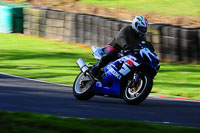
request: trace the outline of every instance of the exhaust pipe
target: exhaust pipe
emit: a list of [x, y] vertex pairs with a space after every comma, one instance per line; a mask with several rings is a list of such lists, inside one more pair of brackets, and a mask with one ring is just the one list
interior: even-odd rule
[[89, 70], [88, 66], [86, 65], [82, 58], [79, 58], [76, 63], [77, 63], [77, 64], [83, 73], [84, 73]]
[[82, 72], [86, 74], [93, 83], [95, 82], [95, 80], [93, 76], [89, 73], [89, 68], [88, 67], [85, 63], [82, 58], [79, 58], [76, 63], [77, 63], [77, 64]]

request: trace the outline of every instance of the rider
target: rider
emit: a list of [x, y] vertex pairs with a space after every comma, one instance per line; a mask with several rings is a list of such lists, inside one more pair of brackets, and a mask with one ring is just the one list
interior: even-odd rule
[[[145, 39], [144, 35], [147, 33], [148, 23], [147, 19], [142, 16], [137, 16], [133, 19], [132, 24], [132, 26], [129, 26], [123, 27], [113, 39], [113, 40], [104, 47], [106, 52], [106, 53], [96, 65], [90, 69], [90, 71], [95, 78], [98, 74], [98, 71], [103, 67], [107, 65], [110, 61], [116, 60], [118, 58], [118, 54], [121, 50], [136, 49], [140, 48], [140, 47], [137, 42], [144, 41]], [[147, 43], [148, 47], [153, 50], [154, 49], [152, 45], [149, 43]]]

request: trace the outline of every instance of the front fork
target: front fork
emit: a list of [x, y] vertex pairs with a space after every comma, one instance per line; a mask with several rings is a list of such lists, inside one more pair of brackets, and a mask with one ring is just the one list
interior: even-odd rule
[[133, 81], [134, 79], [135, 84], [138, 84], [139, 83], [140, 75], [138, 71], [137, 70], [134, 74]]
[[128, 86], [131, 88], [137, 87], [135, 86], [139, 83], [140, 75], [138, 71], [135, 71], [134, 76], [133, 74], [133, 79], [129, 80], [128, 82]]

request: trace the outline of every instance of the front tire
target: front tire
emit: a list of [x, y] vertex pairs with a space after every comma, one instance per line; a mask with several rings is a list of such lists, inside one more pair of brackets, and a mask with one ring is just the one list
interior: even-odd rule
[[73, 85], [73, 93], [75, 97], [79, 100], [88, 100], [94, 96], [92, 89], [92, 81], [87, 77], [89, 76], [85, 76], [81, 71], [80, 73], [75, 80], [74, 84]]
[[135, 105], [139, 104], [144, 101], [151, 91], [153, 84], [153, 77], [148, 74], [140, 73], [140, 77], [139, 81], [137, 85], [134, 86], [136, 87], [129, 87], [127, 84], [126, 86], [123, 90], [123, 97], [125, 101], [129, 104], [131, 104]]

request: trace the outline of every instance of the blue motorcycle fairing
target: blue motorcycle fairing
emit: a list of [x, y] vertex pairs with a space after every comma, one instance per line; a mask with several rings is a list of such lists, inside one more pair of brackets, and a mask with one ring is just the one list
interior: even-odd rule
[[[94, 83], [92, 87], [95, 94], [104, 94], [115, 96], [120, 96], [120, 89], [121, 85], [120, 85], [122, 77], [126, 76], [130, 71], [131, 73], [131, 67], [134, 67], [139, 65], [136, 61], [135, 63], [136, 58], [130, 55], [127, 55], [115, 61], [110, 63], [106, 66], [104, 68], [105, 76], [102, 82], [103, 83], [99, 82]], [[122, 65], [120, 69], [115, 66], [117, 66], [121, 64]]]
[[[113, 63], [111, 63], [104, 68], [105, 74], [105, 76], [102, 82], [103, 83], [99, 82], [94, 83], [92, 89], [93, 87], [93, 92], [96, 94], [105, 94], [109, 95], [120, 96], [120, 79], [119, 79], [121, 75], [118, 73], [113, 65], [110, 65]], [[114, 73], [119, 76], [118, 78], [112, 74]]]
[[[140, 44], [143, 48], [139, 51], [141, 52], [139, 52], [141, 57], [143, 58], [142, 63], [147, 65], [151, 67], [152, 68], [157, 71], [157, 70], [159, 67], [160, 66], [159, 59], [155, 50], [154, 51], [150, 51], [150, 49], [148, 49], [145, 45], [146, 42], [145, 41], [141, 41]], [[148, 57], [148, 61], [143, 59], [146, 57], [147, 59]]]

